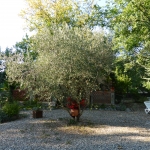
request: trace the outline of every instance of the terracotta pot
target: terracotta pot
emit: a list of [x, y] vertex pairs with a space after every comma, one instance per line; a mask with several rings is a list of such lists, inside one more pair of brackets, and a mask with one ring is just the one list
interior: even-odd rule
[[43, 116], [43, 111], [41, 110], [35, 110], [37, 111], [33, 110], [33, 118], [42, 118]]
[[79, 110], [77, 109], [70, 109], [70, 112], [71, 116], [75, 117], [78, 116], [79, 112]]

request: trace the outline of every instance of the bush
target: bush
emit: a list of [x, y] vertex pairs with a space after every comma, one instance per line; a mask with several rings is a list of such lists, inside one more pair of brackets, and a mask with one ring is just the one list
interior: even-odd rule
[[16, 102], [12, 102], [14, 103], [5, 103], [3, 107], [2, 106], [2, 110], [8, 117], [12, 117], [17, 116], [19, 115], [20, 107], [19, 109], [19, 104]]
[[8, 121], [9, 119], [8, 115], [0, 109], [0, 123], [2, 123]]

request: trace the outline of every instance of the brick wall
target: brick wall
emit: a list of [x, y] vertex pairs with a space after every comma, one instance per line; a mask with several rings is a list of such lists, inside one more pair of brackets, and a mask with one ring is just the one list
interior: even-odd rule
[[15, 89], [14, 91], [13, 89], [13, 97], [15, 100], [22, 101], [26, 100], [26, 91], [24, 90]]
[[91, 93], [91, 104], [114, 104], [114, 92], [110, 91], [95, 91]]

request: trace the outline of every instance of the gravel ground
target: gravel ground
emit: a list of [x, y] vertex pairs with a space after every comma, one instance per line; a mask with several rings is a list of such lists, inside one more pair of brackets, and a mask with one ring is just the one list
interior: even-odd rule
[[71, 118], [65, 110], [58, 109], [53, 111], [44, 110], [44, 117], [39, 119], [32, 119], [32, 111], [23, 111], [20, 113], [26, 115], [26, 117], [19, 120], [14, 121], [0, 124], [0, 150], [150, 150], [150, 115], [145, 114], [144, 110], [140, 110], [132, 112], [118, 111], [92, 110], [85, 110], [82, 116], [78, 125], [69, 125], [69, 119]]

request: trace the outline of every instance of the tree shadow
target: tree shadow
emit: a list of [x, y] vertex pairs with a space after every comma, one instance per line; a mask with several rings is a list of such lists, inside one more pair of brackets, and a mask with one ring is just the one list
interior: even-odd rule
[[[129, 113], [125, 112], [97, 111], [85, 111], [81, 117], [80, 123], [74, 124], [69, 124], [70, 118], [66, 111], [66, 115], [62, 110], [55, 110], [50, 112], [46, 111], [44, 113], [44, 118], [36, 119], [32, 119], [31, 114], [28, 118], [24, 118], [21, 120], [19, 120], [12, 124], [7, 123], [0, 126], [0, 134], [1, 134], [0, 138], [1, 142], [0, 146], [9, 145], [13, 145], [12, 149], [13, 148], [18, 149], [22, 147], [30, 149], [68, 149], [73, 150], [71, 149], [103, 150], [133, 149], [149, 149], [150, 143], [150, 124], [145, 124], [148, 120], [149, 116], [140, 111], [141, 112], [131, 112]], [[2, 130], [2, 126], [9, 126], [4, 130], [6, 131]], [[56, 112], [58, 116], [55, 119]]]

